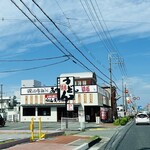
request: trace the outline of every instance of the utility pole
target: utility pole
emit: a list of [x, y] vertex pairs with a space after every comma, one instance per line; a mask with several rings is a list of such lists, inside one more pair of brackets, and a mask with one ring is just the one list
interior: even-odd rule
[[122, 100], [124, 115], [125, 113], [125, 98], [124, 85], [124, 79], [122, 77]]
[[110, 54], [109, 57], [109, 65], [110, 79], [110, 97], [112, 110], [113, 115], [114, 117], [114, 105], [112, 99], [112, 58]]
[[127, 94], [126, 83], [125, 85], [124, 92], [125, 96], [124, 100], [125, 98], [125, 111], [127, 114], [127, 102], [126, 97], [127, 99], [126, 92]]
[[109, 63], [110, 69], [109, 67], [110, 77], [110, 94], [112, 98], [112, 59], [110, 55], [109, 57]]
[[3, 113], [2, 108], [3, 110], [3, 84], [0, 85], [1, 87], [1, 113]]

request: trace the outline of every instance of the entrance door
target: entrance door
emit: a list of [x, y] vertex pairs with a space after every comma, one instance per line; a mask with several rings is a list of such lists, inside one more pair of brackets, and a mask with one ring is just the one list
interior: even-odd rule
[[57, 107], [57, 121], [61, 121], [61, 117], [65, 117], [66, 110], [65, 107]]
[[90, 122], [96, 122], [96, 117], [99, 113], [100, 115], [100, 107], [98, 106], [85, 106], [85, 121]]
[[[64, 107], [57, 107], [57, 120], [60, 121], [61, 121], [61, 117], [66, 117], [65, 112], [66, 114], [66, 108]], [[74, 107], [74, 111], [68, 111], [67, 113], [67, 117], [70, 118], [74, 118], [78, 117], [78, 107]]]

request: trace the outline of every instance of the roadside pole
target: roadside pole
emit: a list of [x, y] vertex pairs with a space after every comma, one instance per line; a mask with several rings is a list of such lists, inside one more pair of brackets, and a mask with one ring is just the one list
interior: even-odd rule
[[30, 124], [31, 135], [30, 140], [33, 141], [34, 141], [34, 118], [32, 118]]

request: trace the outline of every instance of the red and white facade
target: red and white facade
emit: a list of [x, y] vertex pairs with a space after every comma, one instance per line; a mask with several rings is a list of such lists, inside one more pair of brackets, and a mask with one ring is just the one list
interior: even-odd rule
[[[98, 116], [102, 119], [108, 120], [110, 116], [111, 105], [109, 92], [97, 85], [96, 76], [94, 73], [90, 72], [86, 72], [82, 73], [77, 73], [61, 74], [58, 81], [57, 86], [39, 87], [34, 86], [28, 87], [27, 88], [25, 84], [21, 84], [24, 85], [21, 89], [20, 94], [21, 92], [21, 106], [20, 110], [21, 114], [20, 116], [21, 122], [26, 122], [30, 121], [33, 116], [35, 121], [37, 121], [40, 116], [41, 120], [45, 122], [55, 122], [60, 121], [61, 117], [64, 117], [66, 114], [66, 106], [67, 108], [67, 117], [78, 117], [80, 122], [81, 117], [85, 121], [89, 121], [95, 122], [96, 120], [96, 116]], [[27, 81], [26, 79], [24, 83], [28, 83], [27, 85], [31, 85]], [[67, 107], [65, 101], [65, 100], [68, 99], [67, 102]]]

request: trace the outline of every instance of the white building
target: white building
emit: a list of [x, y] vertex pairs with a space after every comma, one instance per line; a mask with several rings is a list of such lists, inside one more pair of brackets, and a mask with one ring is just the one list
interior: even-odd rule
[[125, 111], [124, 106], [120, 105], [121, 106], [117, 106], [118, 117], [124, 117], [125, 115]]
[[21, 87], [40, 87], [41, 86], [41, 82], [36, 80], [22, 80], [21, 83]]
[[[38, 121], [39, 117], [41, 117], [41, 120], [45, 122], [55, 122], [60, 121], [62, 117], [66, 116], [71, 118], [75, 117], [79, 117], [79, 122], [82, 117], [85, 121], [90, 121], [95, 122], [96, 120], [96, 116], [101, 116], [101, 108], [107, 108], [107, 112], [106, 109], [105, 109], [106, 115], [109, 113], [111, 105], [109, 93], [99, 86], [98, 87], [95, 73], [89, 72], [86, 72], [82, 73], [75, 73], [61, 74], [57, 81], [57, 87], [55, 86], [34, 86], [37, 84], [29, 84], [29, 83], [33, 83], [35, 82], [30, 80], [26, 80], [22, 81], [21, 94], [21, 100], [20, 115], [21, 122], [26, 122], [30, 121], [33, 116], [35, 121]], [[66, 101], [67, 99], [67, 103], [65, 103]], [[67, 107], [67, 111], [66, 113], [66, 109]], [[30, 87], [28, 86], [31, 85]]]
[[18, 121], [20, 120], [19, 115], [19, 104], [18, 106], [14, 96], [10, 97], [12, 96], [8, 97], [2, 97], [0, 101], [0, 114], [8, 121]]

